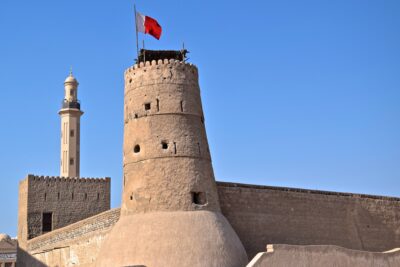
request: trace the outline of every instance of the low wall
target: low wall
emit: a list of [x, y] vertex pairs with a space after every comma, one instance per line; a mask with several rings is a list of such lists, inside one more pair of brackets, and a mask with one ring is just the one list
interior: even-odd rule
[[320, 245], [334, 245], [357, 250], [382, 252], [400, 246], [400, 199], [396, 198], [343, 193], [251, 185], [217, 182], [222, 212], [231, 224], [241, 240], [251, 260], [259, 252], [265, 250], [266, 244]]
[[27, 251], [19, 251], [18, 256], [18, 266], [40, 267], [45, 266], [82, 266], [80, 267], [92, 266], [96, 258], [102, 243], [114, 224], [118, 221], [120, 214], [120, 209], [113, 209], [62, 228], [32, 239], [27, 242]]
[[267, 245], [267, 252], [259, 253], [246, 267], [268, 267], [272, 266], [277, 267], [299, 267], [304, 266], [311, 267], [329, 266], [354, 267], [395, 267], [400, 266], [400, 250], [384, 253], [357, 251], [335, 246], [307, 246], [285, 245]]

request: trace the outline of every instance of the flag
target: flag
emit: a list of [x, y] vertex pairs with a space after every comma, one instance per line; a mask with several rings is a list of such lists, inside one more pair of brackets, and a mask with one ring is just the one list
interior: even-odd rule
[[161, 27], [156, 20], [148, 16], [143, 15], [137, 12], [136, 15], [136, 19], [137, 31], [143, 33], [152, 35], [155, 38], [159, 40], [161, 36], [162, 32], [162, 28]]

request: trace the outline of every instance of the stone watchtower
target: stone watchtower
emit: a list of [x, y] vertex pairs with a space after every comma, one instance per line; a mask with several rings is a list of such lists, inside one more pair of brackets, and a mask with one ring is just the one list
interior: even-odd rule
[[64, 83], [65, 87], [65, 96], [63, 101], [61, 110], [59, 112], [61, 119], [61, 160], [60, 177], [80, 177], [80, 118], [83, 113], [80, 109], [80, 104], [77, 98], [78, 92], [78, 86], [79, 84], [71, 72]]
[[146, 51], [145, 57], [152, 62], [143, 62], [125, 71], [124, 136], [124, 174], [121, 218], [110, 233], [108, 239], [104, 242], [96, 266], [206, 266], [211, 267], [246, 266], [247, 257], [241, 242], [228, 222], [221, 213], [205, 128], [198, 79], [198, 69], [193, 65], [183, 62], [183, 57], [179, 58], [179, 51], [175, 52], [178, 60], [169, 60], [164, 58], [171, 58], [171, 52], [155, 51]]

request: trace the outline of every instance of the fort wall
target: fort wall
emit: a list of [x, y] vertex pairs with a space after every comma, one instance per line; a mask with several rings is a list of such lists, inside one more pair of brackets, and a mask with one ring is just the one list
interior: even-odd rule
[[[20, 183], [20, 200], [18, 229], [19, 240], [24, 248], [24, 240], [30, 239], [38, 236], [50, 231], [60, 228], [110, 209], [110, 178], [72, 178], [50, 177], [28, 175], [28, 177]], [[46, 213], [48, 217], [49, 222], [44, 222]], [[44, 229], [47, 227], [51, 229]]]
[[[389, 250], [400, 246], [400, 198], [365, 195], [287, 188], [251, 185], [221, 182], [217, 182], [220, 202], [223, 213], [239, 236], [251, 260], [256, 254], [265, 250], [267, 244], [314, 245], [335, 245], [350, 249], [380, 252]], [[90, 266], [107, 234], [119, 218], [120, 209], [113, 209], [82, 221], [29, 240], [27, 246], [29, 253], [33, 254], [34, 258], [49, 265], [57, 259], [60, 261], [60, 266], [69, 266], [67, 262], [78, 262], [83, 266]], [[344, 257], [358, 258], [352, 251], [348, 256], [346, 251]]]
[[352, 250], [336, 246], [323, 246], [325, 245], [309, 246], [283, 245], [267, 245], [267, 252], [259, 253], [246, 267], [268, 267], [272, 266], [276, 267], [299, 266], [315, 267], [326, 266], [340, 266], [363, 267], [374, 267], [378, 266], [383, 267], [395, 267], [399, 266], [400, 258], [400, 250], [395, 250], [382, 253]]
[[97, 215], [43, 235], [27, 241], [27, 253], [21, 253], [18, 257], [18, 265], [23, 266], [39, 267], [46, 266], [93, 266], [95, 260], [101, 245], [114, 224], [118, 221], [120, 214], [120, 209], [113, 209]]
[[335, 245], [351, 249], [380, 252], [400, 247], [400, 198], [396, 198], [356, 194], [341, 193], [276, 187], [275, 187], [218, 182], [218, 191], [222, 212], [228, 220], [240, 238], [251, 260], [259, 251], [264, 251], [266, 244], [319, 245]]

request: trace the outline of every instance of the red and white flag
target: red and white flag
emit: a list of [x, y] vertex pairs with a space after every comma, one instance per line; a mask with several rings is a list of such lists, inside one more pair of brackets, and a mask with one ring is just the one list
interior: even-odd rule
[[162, 32], [162, 28], [161, 27], [156, 20], [148, 16], [143, 15], [137, 12], [136, 13], [136, 19], [137, 31], [143, 33], [152, 35], [155, 38], [159, 40], [161, 36]]

